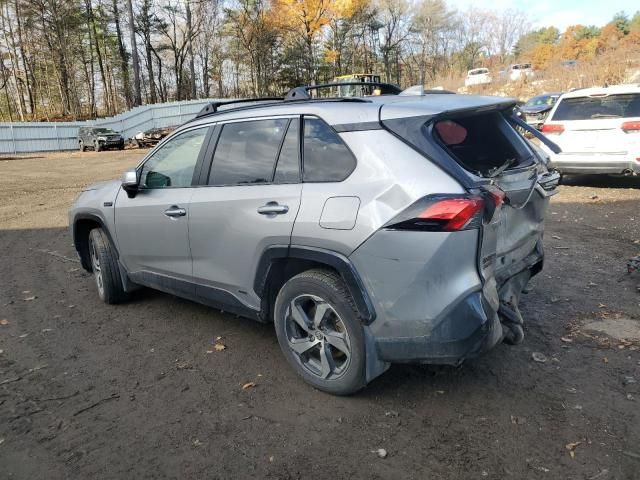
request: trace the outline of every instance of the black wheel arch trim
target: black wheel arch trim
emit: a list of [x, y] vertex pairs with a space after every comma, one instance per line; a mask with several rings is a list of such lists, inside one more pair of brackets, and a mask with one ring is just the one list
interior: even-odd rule
[[278, 260], [286, 258], [307, 260], [326, 265], [336, 270], [346, 284], [354, 300], [357, 309], [364, 324], [369, 326], [376, 318], [376, 313], [371, 300], [360, 276], [351, 261], [345, 256], [337, 252], [320, 248], [295, 245], [273, 245], [265, 249], [259, 261], [254, 282], [254, 290], [261, 299], [267, 290], [267, 285], [273, 264]]
[[85, 265], [80, 247], [81, 244], [78, 236], [79, 234], [77, 227], [77, 223], [80, 221], [87, 220], [97, 223], [104, 232], [108, 239], [115, 253], [116, 259], [119, 263], [119, 252], [115, 242], [114, 241], [103, 217], [97, 213], [81, 212], [74, 216], [72, 224], [72, 234], [73, 244], [80, 258], [82, 266], [85, 270], [90, 271], [89, 265]]

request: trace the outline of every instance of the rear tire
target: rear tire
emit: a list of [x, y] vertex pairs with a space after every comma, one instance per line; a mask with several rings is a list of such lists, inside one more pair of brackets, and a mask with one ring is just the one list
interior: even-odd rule
[[320, 390], [336, 395], [348, 395], [356, 392], [366, 385], [365, 374], [365, 363], [366, 355], [363, 329], [352, 298], [345, 284], [337, 274], [331, 271], [315, 269], [300, 273], [286, 282], [277, 295], [274, 311], [274, 322], [279, 344], [288, 362], [305, 381]]
[[116, 255], [115, 250], [102, 228], [95, 228], [89, 232], [89, 250], [90, 262], [94, 278], [98, 291], [99, 296], [106, 304], [116, 304], [127, 300], [128, 295], [124, 290]]

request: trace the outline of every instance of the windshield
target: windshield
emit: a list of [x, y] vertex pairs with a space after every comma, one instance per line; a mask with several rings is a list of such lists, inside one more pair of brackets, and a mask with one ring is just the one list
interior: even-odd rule
[[583, 120], [603, 118], [617, 118], [640, 117], [640, 94], [635, 93], [633, 94], [618, 94], [596, 97], [588, 97], [566, 98], [560, 102], [553, 116], [552, 120]]
[[547, 95], [541, 95], [543, 96], [538, 96], [532, 98], [526, 102], [525, 106], [529, 107], [542, 106], [552, 106], [558, 98], [557, 96]]
[[94, 133], [99, 134], [116, 134], [116, 132], [110, 129], [106, 128], [95, 128], [94, 131]]

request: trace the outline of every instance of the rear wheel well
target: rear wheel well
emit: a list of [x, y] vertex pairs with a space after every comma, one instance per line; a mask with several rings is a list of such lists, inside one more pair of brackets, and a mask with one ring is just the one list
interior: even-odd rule
[[269, 269], [268, 276], [266, 280], [261, 302], [261, 316], [265, 321], [272, 322], [275, 300], [280, 290], [287, 281], [302, 272], [313, 269], [321, 269], [335, 273], [340, 277], [340, 273], [334, 268], [321, 262], [305, 259], [287, 257], [274, 260]]
[[92, 271], [89, 252], [89, 232], [95, 228], [101, 228], [102, 226], [97, 220], [89, 219], [80, 219], [75, 222], [74, 227], [74, 245], [80, 257], [81, 264], [84, 269], [90, 272]]

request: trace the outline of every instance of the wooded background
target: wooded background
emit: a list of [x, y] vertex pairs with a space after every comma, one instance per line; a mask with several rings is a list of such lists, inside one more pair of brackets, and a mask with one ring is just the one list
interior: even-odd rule
[[0, 0], [0, 119], [13, 121], [40, 120], [77, 120], [112, 115], [138, 105], [201, 98], [276, 95], [295, 85], [329, 81], [342, 73], [379, 73], [384, 80], [406, 86], [420, 83], [432, 86], [463, 77], [468, 69], [483, 66], [499, 69], [516, 60], [532, 61], [538, 69], [550, 68], [564, 60], [590, 61], [620, 51], [638, 52], [640, 45], [640, 11], [632, 16], [618, 12], [606, 26], [571, 26], [563, 33], [553, 26], [532, 31], [526, 12], [515, 10], [494, 11], [471, 8], [460, 12], [441, 0], [123, 0]]

